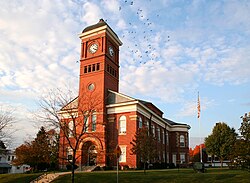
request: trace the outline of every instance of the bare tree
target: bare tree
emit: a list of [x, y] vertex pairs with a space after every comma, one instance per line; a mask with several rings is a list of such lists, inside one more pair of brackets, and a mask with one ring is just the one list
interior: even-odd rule
[[5, 106], [4, 108], [3, 104], [1, 107], [0, 105], [0, 141], [2, 141], [7, 142], [7, 143], [11, 141], [11, 136], [14, 131], [11, 127], [15, 121], [15, 119], [13, 113], [14, 112], [13, 108], [9, 106]]
[[[52, 127], [52, 126], [60, 130], [60, 140], [64, 145], [59, 149], [64, 153], [59, 154], [59, 158], [63, 161], [68, 160], [68, 163], [71, 165], [72, 175], [71, 177], [72, 183], [74, 182], [74, 177], [75, 165], [78, 158], [77, 152], [80, 147], [79, 146], [83, 140], [89, 126], [94, 124], [88, 123], [88, 118], [94, 114], [96, 115], [101, 108], [101, 102], [98, 98], [98, 94], [93, 92], [85, 92], [81, 95], [82, 97], [73, 98], [73, 92], [70, 90], [66, 91], [66, 93], [59, 89], [51, 91], [45, 96], [41, 97], [39, 103], [42, 112], [39, 116], [40, 120], [41, 119]], [[67, 151], [67, 148], [70, 149], [71, 156], [65, 156], [65, 151]]]

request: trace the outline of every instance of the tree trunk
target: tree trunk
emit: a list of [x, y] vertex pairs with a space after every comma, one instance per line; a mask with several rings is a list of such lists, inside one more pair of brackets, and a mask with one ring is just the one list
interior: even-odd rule
[[74, 183], [74, 179], [75, 167], [76, 157], [75, 152], [73, 152], [72, 163], [71, 177], [71, 182]]
[[[71, 171], [71, 182], [74, 183], [74, 173], [75, 173], [75, 170], [74, 170], [74, 163], [72, 164], [72, 171]], [[74, 162], [74, 161], [73, 161]]]
[[221, 168], [223, 168], [223, 159], [220, 160], [221, 164]]

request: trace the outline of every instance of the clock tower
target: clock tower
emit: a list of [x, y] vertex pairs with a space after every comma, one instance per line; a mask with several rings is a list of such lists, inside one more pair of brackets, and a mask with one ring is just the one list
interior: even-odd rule
[[[102, 18], [98, 23], [85, 28], [79, 36], [81, 40], [80, 70], [79, 93], [79, 112], [82, 108], [86, 108], [86, 105], [91, 105], [86, 102], [86, 100], [92, 100], [98, 105], [98, 108], [90, 109], [96, 111], [97, 117], [96, 122], [97, 120], [96, 130], [91, 134], [94, 136], [101, 142], [102, 150], [100, 150], [99, 157], [97, 157], [98, 164], [106, 164], [105, 155], [106, 151], [105, 124], [107, 123], [106, 108], [105, 102], [108, 94], [108, 90], [112, 90], [118, 93], [119, 85], [119, 47], [122, 43], [116, 34]], [[86, 96], [88, 96], [91, 98], [86, 99]]]

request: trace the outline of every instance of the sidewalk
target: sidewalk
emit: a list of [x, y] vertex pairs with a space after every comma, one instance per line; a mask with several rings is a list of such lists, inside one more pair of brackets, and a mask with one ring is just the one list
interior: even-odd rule
[[58, 176], [67, 174], [71, 174], [71, 172], [57, 172], [59, 173], [54, 173], [44, 174], [39, 177], [36, 179], [30, 182], [31, 183], [47, 183], [51, 182], [58, 177]]

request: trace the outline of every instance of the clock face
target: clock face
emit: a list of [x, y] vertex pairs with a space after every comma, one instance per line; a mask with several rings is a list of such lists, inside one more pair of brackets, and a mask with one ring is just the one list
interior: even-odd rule
[[114, 56], [114, 51], [112, 47], [110, 45], [109, 50], [109, 52], [110, 56]]
[[95, 43], [93, 44], [89, 47], [89, 52], [93, 54], [94, 53], [98, 50], [98, 45]]

